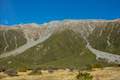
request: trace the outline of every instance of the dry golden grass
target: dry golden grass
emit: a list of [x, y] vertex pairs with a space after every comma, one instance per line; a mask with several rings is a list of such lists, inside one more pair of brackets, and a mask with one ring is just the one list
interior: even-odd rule
[[99, 69], [95, 69], [95, 71], [89, 72], [94, 76], [94, 80], [120, 80], [120, 68], [116, 68], [108, 67], [110, 68]]
[[[32, 71], [23, 72], [19, 72], [19, 74], [18, 72], [19, 76], [11, 77], [4, 75], [6, 74], [0, 73], [0, 76], [4, 76], [3, 75], [5, 76], [0, 79], [1, 80], [75, 80], [76, 74], [77, 76], [78, 71], [75, 71], [71, 72], [68, 70], [56, 70], [58, 71], [54, 71], [53, 73], [48, 73], [48, 71], [42, 71], [42, 75], [27, 75]], [[94, 69], [91, 71], [88, 72], [92, 75], [93, 75], [93, 80], [120, 80], [120, 68], [112, 68], [108, 67], [110, 68], [98, 69]]]

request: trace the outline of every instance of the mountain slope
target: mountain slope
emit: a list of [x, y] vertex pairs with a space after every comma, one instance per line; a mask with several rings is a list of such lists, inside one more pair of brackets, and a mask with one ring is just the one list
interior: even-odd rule
[[21, 46], [26, 43], [26, 39], [24, 37], [24, 33], [20, 30], [0, 30], [0, 54], [2, 54], [2, 53], [10, 51], [15, 49]]
[[[85, 65], [91, 65], [97, 63], [99, 63], [99, 59], [101, 60], [102, 58], [102, 62], [101, 64], [107, 65], [106, 61], [110, 63], [108, 64], [115, 63], [119, 64], [120, 62], [120, 43], [119, 45], [120, 37], [120, 24], [118, 21], [114, 20], [106, 21], [108, 20], [88, 20], [84, 21], [78, 20], [66, 20], [62, 21], [54, 21], [41, 25], [37, 25], [33, 24], [21, 25], [10, 28], [2, 28], [0, 31], [0, 50], [1, 48], [0, 57], [0, 63], [1, 65], [5, 65], [11, 67], [19, 67], [26, 66], [30, 68], [41, 66], [39, 67], [46, 67], [50, 66], [59, 67], [68, 67], [83, 68], [87, 66]], [[11, 36], [10, 31], [12, 31], [12, 35]], [[17, 46], [17, 48], [15, 44], [19, 45]], [[16, 38], [14, 37], [17, 36]]]
[[105, 23], [104, 25], [96, 27], [92, 33], [88, 38], [91, 45], [95, 48], [102, 51], [110, 52], [115, 54], [119, 54], [120, 56], [120, 23], [114, 22], [107, 22], [109, 23]]
[[[27, 66], [31, 67], [40, 66], [48, 66], [65, 67], [84, 67], [84, 66], [92, 64], [96, 62], [96, 60], [95, 55], [90, 52], [86, 47], [86, 42], [81, 38], [80, 34], [76, 33], [71, 30], [65, 30], [61, 32], [59, 32], [57, 33], [52, 35], [49, 39], [42, 43], [38, 44], [38, 45], [31, 48], [27, 50], [23, 53], [20, 55], [13, 57], [11, 57], [0, 60], [0, 63], [3, 63], [4, 65], [15, 66]], [[8, 64], [10, 60], [11, 64]]]

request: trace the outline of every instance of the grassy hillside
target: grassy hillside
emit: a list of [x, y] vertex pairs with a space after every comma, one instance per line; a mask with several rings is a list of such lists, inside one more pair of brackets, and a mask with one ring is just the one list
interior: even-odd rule
[[[26, 43], [26, 38], [25, 40], [24, 35], [22, 31], [20, 30], [0, 30], [0, 54], [4, 52], [11, 51], [12, 50], [19, 47], [20, 46]], [[6, 51], [5, 50], [6, 47]]]
[[30, 68], [41, 66], [39, 67], [47, 67], [52, 66], [59, 67], [63, 67], [81, 68], [86, 67], [84, 66], [89, 65], [97, 62], [96, 59], [95, 55], [90, 52], [86, 47], [86, 45], [85, 41], [81, 38], [80, 34], [74, 32], [70, 30], [65, 30], [61, 32], [58, 32], [54, 34], [47, 40], [42, 43], [27, 50], [22, 54], [18, 55], [14, 57], [10, 57], [6, 58], [0, 60], [0, 64], [6, 65], [12, 67], [19, 67], [26, 66]]
[[112, 22], [108, 22], [110, 23], [107, 23], [101, 26], [96, 27], [92, 34], [90, 35], [88, 39], [89, 39], [89, 41], [92, 46], [93, 47], [99, 50], [109, 52], [116, 54], [119, 54], [120, 56], [120, 24], [118, 23]]

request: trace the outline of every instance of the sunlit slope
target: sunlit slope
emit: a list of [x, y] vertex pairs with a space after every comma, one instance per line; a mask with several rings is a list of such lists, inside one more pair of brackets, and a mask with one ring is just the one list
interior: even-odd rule
[[66, 30], [61, 31], [54, 34], [48, 39], [42, 43], [38, 44], [38, 45], [31, 48], [27, 50], [23, 53], [14, 57], [10, 57], [0, 60], [0, 63], [5, 65], [17, 67], [25, 66], [30, 67], [46, 66], [46, 67], [50, 66], [61, 67], [73, 67], [71, 68], [86, 67], [84, 66], [92, 64], [96, 62], [96, 58], [95, 55], [90, 52], [86, 47], [86, 43], [83, 39], [79, 33], [76, 33], [71, 30], [66, 29]]

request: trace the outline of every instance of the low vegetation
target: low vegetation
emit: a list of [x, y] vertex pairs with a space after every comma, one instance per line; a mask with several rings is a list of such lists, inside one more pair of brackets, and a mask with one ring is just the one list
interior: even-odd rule
[[20, 67], [16, 70], [18, 70], [18, 72], [28, 72], [26, 71], [30, 68], [24, 67]]
[[79, 72], [77, 76], [76, 77], [77, 79], [75, 80], [93, 80], [93, 76], [91, 75], [89, 74], [91, 73], [83, 72]]
[[36, 68], [31, 70], [33, 71], [28, 74], [30, 75], [42, 75], [42, 73], [41, 68]]
[[18, 72], [14, 69], [7, 69], [4, 73], [10, 76], [18, 76]]
[[6, 71], [7, 67], [2, 65], [0, 65], [0, 72], [2, 72]]

